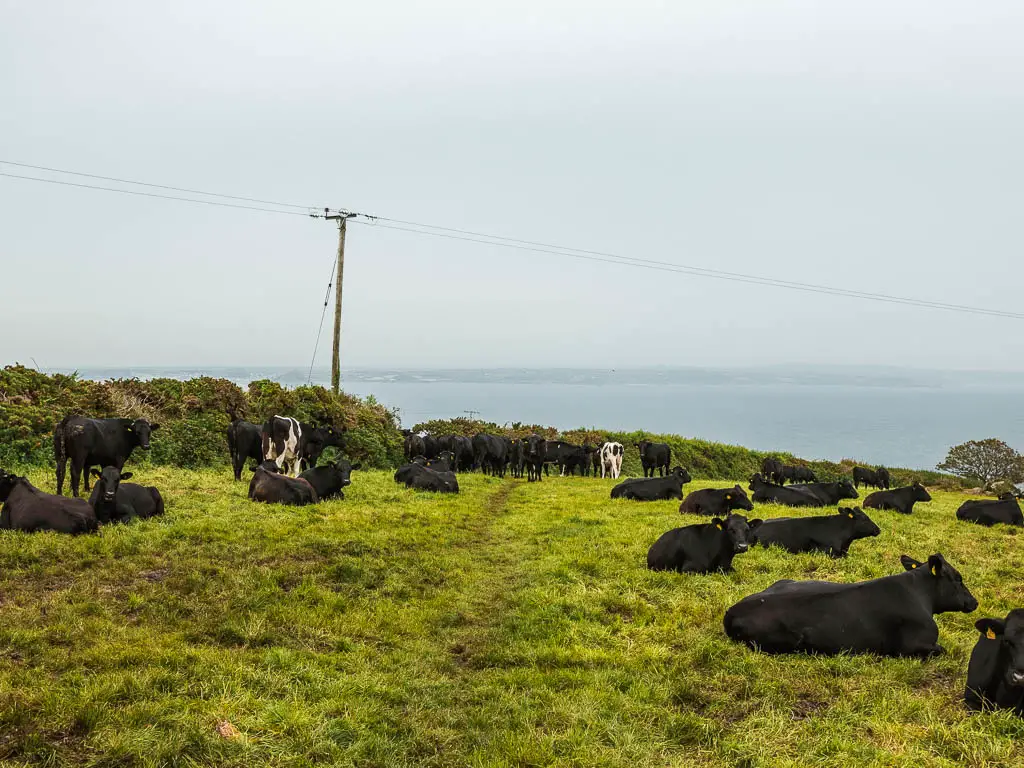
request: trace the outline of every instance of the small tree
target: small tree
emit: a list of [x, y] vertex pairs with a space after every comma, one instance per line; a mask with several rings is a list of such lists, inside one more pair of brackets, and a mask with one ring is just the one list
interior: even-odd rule
[[939, 471], [948, 472], [963, 478], [979, 482], [987, 490], [1000, 481], [1015, 483], [1024, 481], [1024, 457], [1004, 442], [997, 439], [992, 438], [984, 440], [968, 442], [952, 447], [944, 461], [936, 466]]

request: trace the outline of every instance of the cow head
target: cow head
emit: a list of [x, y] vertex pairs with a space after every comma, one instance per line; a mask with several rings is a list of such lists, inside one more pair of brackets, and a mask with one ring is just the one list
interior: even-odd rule
[[352, 471], [358, 470], [362, 467], [360, 463], [353, 464], [348, 460], [342, 457], [338, 457], [334, 462], [333, 466], [341, 475], [343, 487], [350, 485], [351, 481], [350, 475]]
[[426, 466], [431, 467], [442, 462], [446, 462], [449, 467], [454, 466], [455, 456], [453, 452], [446, 450], [444, 450], [439, 452], [436, 458], [426, 462]]
[[727, 491], [724, 496], [726, 507], [729, 511], [740, 509], [747, 511], [753, 511], [753, 505], [746, 493], [738, 484], [734, 488]]
[[257, 465], [251, 465], [250, 470], [254, 473], [261, 469], [270, 473], [279, 473], [280, 469], [275, 461], [271, 460], [267, 460]]
[[859, 494], [849, 480], [842, 479], [836, 483], [839, 499], [855, 499], [859, 498]]
[[542, 438], [536, 435], [531, 435], [525, 439], [525, 452], [526, 456], [536, 458], [543, 457], [546, 452], [546, 441]]
[[131, 472], [121, 472], [114, 466], [107, 466], [101, 469], [92, 468], [91, 474], [97, 478], [96, 487], [99, 498], [106, 502], [114, 502], [119, 485], [122, 480], [128, 480], [133, 476]]
[[644, 440], [634, 443], [635, 447], [637, 447], [641, 454], [642, 454], [646, 451], [647, 447], [651, 445], [651, 441]]
[[159, 429], [160, 423], [151, 423], [144, 419], [137, 419], [133, 422], [129, 422], [125, 419], [125, 429], [134, 439], [140, 448], [144, 450], [150, 450], [150, 445], [151, 433]]
[[692, 479], [687, 470], [681, 466], [677, 466], [672, 469], [671, 474], [677, 477], [684, 484], [691, 482]]
[[854, 507], [852, 508], [843, 508], [839, 509], [838, 514], [842, 520], [852, 522], [854, 539], [869, 537], [880, 536], [880, 529], [860, 507]]
[[750, 490], [756, 490], [756, 486], [765, 483], [764, 477], [760, 473], [756, 473], [750, 477], [748, 488]]
[[1014, 609], [1003, 619], [986, 618], [978, 620], [975, 625], [979, 632], [989, 640], [996, 640], [1000, 642], [1006, 658], [1005, 679], [1006, 684], [1013, 687], [1024, 687], [1024, 609]]
[[744, 515], [730, 514], [724, 519], [715, 517], [710, 524], [724, 533], [730, 544], [733, 553], [739, 553], [746, 552], [752, 542], [750, 533], [762, 524], [761, 518], [748, 521]]
[[19, 481], [19, 477], [0, 469], [0, 503], [6, 502], [10, 494]]
[[959, 572], [948, 563], [941, 554], [934, 554], [924, 563], [915, 560], [906, 555], [901, 556], [901, 562], [907, 571], [927, 571], [933, 598], [933, 612], [937, 613], [954, 611], [970, 613], [978, 607], [977, 601], [967, 588]]
[[924, 486], [916, 480], [912, 486], [911, 485], [913, 492], [912, 497], [915, 502], [919, 501], [922, 502], [928, 502], [932, 501], [932, 498]]

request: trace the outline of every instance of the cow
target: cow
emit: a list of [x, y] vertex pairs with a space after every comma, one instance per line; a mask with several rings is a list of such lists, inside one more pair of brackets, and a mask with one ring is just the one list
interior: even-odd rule
[[435, 458], [426, 460], [425, 466], [426, 466], [437, 472], [450, 472], [454, 471], [455, 457], [451, 451], [445, 450], [440, 450]]
[[814, 473], [809, 467], [797, 465], [798, 466], [785, 466], [783, 472], [785, 479], [792, 483], [815, 483], [817, 479]]
[[938, 628], [932, 615], [953, 611], [970, 613], [978, 607], [977, 601], [964, 584], [961, 575], [939, 554], [933, 554], [924, 564], [902, 555], [903, 573], [855, 583], [783, 580], [758, 593], [749, 596], [727, 609], [723, 622], [725, 632], [731, 639], [768, 653], [806, 652], [833, 655], [845, 652], [926, 658], [943, 653], [944, 649], [937, 644]]
[[252, 459], [258, 464], [264, 461], [262, 433], [262, 427], [257, 425], [234, 417], [227, 430], [227, 438], [235, 480], [240, 482], [245, 463], [248, 459]]
[[956, 517], [960, 520], [974, 523], [989, 527], [998, 524], [1005, 524], [1024, 528], [1024, 517], [1017, 500], [1011, 491], [1003, 494], [997, 500], [970, 500], [963, 503], [956, 512]]
[[825, 507], [827, 503], [811, 492], [797, 488], [771, 484], [764, 481], [760, 474], [756, 474], [751, 477], [748, 489], [753, 491], [752, 500], [758, 503], [771, 503], [780, 504], [792, 507]]
[[427, 456], [423, 435], [414, 433], [410, 430], [403, 430], [404, 439], [403, 444], [403, 452], [407, 461], [410, 461], [417, 456]]
[[541, 472], [542, 468], [546, 469], [547, 441], [537, 435], [531, 435], [523, 440], [524, 456], [524, 461], [526, 465], [528, 482], [537, 481], [541, 481]]
[[932, 498], [924, 487], [918, 481], [912, 485], [892, 490], [877, 491], [869, 495], [864, 501], [864, 508], [884, 509], [893, 510], [903, 514], [912, 514], [915, 502], [930, 502]]
[[479, 433], [472, 438], [475, 459], [474, 464], [479, 467], [483, 473], [503, 477], [507, 460], [507, 445], [504, 438], [484, 433]]
[[581, 446], [572, 446], [571, 450], [564, 454], [562, 463], [563, 473], [573, 476], [578, 468], [581, 477], [586, 476], [593, 455], [597, 452], [597, 448], [589, 444], [585, 444]]
[[797, 484], [789, 486], [789, 490], [799, 490], [809, 492], [823, 501], [826, 506], [837, 506], [842, 499], [858, 499], [859, 495], [849, 480], [842, 479], [836, 482], [827, 483], [823, 482], [814, 482], [806, 484]]
[[475, 456], [472, 440], [471, 438], [460, 436], [453, 436], [448, 450], [451, 450], [454, 455], [454, 471], [470, 471], [474, 470]]
[[618, 442], [605, 442], [597, 455], [600, 462], [600, 469], [602, 478], [609, 476], [613, 479], [618, 479], [621, 473], [621, 469], [624, 452], [624, 446]]
[[324, 449], [329, 446], [343, 447], [346, 428], [336, 429], [332, 426], [325, 427], [302, 423], [291, 417], [273, 416], [264, 423], [262, 431], [262, 447], [265, 461], [275, 461], [280, 471], [296, 478], [302, 470], [308, 467], [315, 467]]
[[671, 447], [664, 443], [657, 443], [644, 440], [634, 444], [638, 448], [644, 477], [653, 477], [656, 469], [661, 477], [668, 473], [671, 460]]
[[253, 473], [248, 492], [248, 497], [251, 501], [297, 506], [301, 506], [319, 503], [319, 498], [317, 492], [309, 481], [301, 478], [294, 478], [280, 473], [278, 465], [274, 459], [268, 459], [261, 464], [250, 467]]
[[557, 466], [561, 475], [564, 476], [566, 467], [570, 461], [570, 457], [574, 456], [581, 447], [561, 440], [547, 440], [545, 443], [545, 459], [544, 468], [545, 474], [548, 474], [548, 465], [553, 464]]
[[663, 534], [650, 548], [647, 557], [648, 569], [659, 571], [671, 570], [680, 573], [732, 572], [734, 557], [747, 551], [751, 542], [751, 537], [762, 523], [760, 519], [749, 520], [743, 515], [731, 514], [724, 519], [716, 517], [706, 524], [698, 524], [672, 529]]
[[84, 491], [90, 491], [89, 474], [93, 466], [114, 466], [121, 470], [136, 447], [149, 451], [152, 433], [160, 429], [160, 424], [141, 419], [134, 420], [122, 418], [93, 419], [77, 415], [67, 416], [55, 426], [53, 438], [56, 466], [57, 496], [62, 495], [67, 461], [71, 461], [71, 488], [73, 497], [78, 497], [80, 476], [84, 481]]
[[517, 478], [522, 478], [525, 465], [525, 441], [521, 439], [514, 439], [512, 443], [509, 456], [509, 464], [512, 477]]
[[879, 468], [875, 470], [857, 466], [852, 471], [854, 487], [859, 488], [862, 484], [866, 487], [873, 487], [884, 490], [889, 490], [891, 481], [889, 472], [884, 468]]
[[792, 553], [821, 551], [833, 557], [845, 557], [853, 541], [863, 538], [878, 536], [881, 529], [858, 507], [841, 509], [835, 514], [815, 517], [797, 518], [781, 518], [766, 520], [754, 534], [755, 541], [765, 547], [776, 545]]
[[399, 468], [395, 475], [395, 480], [409, 488], [447, 493], [459, 493], [459, 488], [456, 476], [453, 472], [438, 472], [429, 467], [414, 463], [409, 463]]
[[679, 507], [679, 513], [710, 515], [724, 517], [736, 510], [753, 511], [753, 506], [745, 491], [737, 484], [734, 488], [718, 489], [705, 489], [694, 491], [688, 494]]
[[785, 480], [784, 471], [784, 463], [774, 458], [766, 457], [762, 460], [761, 473], [767, 481], [780, 485], [784, 484]]
[[133, 518], [146, 519], [164, 514], [164, 502], [158, 488], [123, 482], [133, 477], [132, 472], [121, 472], [117, 467], [107, 466], [100, 470], [93, 468], [92, 473], [97, 479], [89, 501], [99, 523], [128, 522]]
[[70, 499], [40, 491], [25, 478], [0, 470], [0, 528], [32, 532], [46, 530], [72, 534], [92, 532], [98, 529], [98, 522], [93, 508], [83, 499], [74, 498]]
[[686, 469], [676, 466], [666, 477], [634, 478], [625, 480], [612, 488], [610, 497], [614, 499], [621, 498], [639, 501], [650, 501], [676, 499], [683, 500], [682, 487], [692, 479]]
[[986, 618], [978, 620], [974, 625], [980, 634], [969, 661], [964, 699], [967, 708], [974, 711], [1001, 709], [1012, 710], [1018, 717], [1024, 717], [1024, 609], [1013, 609], [1004, 619]]
[[361, 463], [351, 464], [348, 459], [338, 456], [332, 464], [310, 468], [299, 475], [299, 479], [304, 480], [312, 486], [320, 501], [333, 498], [344, 499], [343, 488], [351, 484], [351, 472], [361, 469]]

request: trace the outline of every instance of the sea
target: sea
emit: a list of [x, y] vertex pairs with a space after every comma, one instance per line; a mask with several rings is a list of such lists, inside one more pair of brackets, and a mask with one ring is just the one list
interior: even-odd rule
[[[779, 366], [758, 368], [540, 369], [357, 369], [342, 372], [342, 390], [361, 396], [370, 396], [397, 412], [405, 427], [432, 419], [471, 416], [494, 422], [550, 425], [562, 429], [582, 427], [678, 434], [762, 450], [786, 451], [808, 459], [839, 460], [845, 458], [894, 467], [932, 468], [943, 459], [951, 446], [971, 439], [998, 438], [1024, 450], [1024, 372], [937, 371], [869, 368]], [[194, 366], [162, 367], [78, 368], [78, 375], [92, 379], [214, 376], [229, 379], [244, 387], [251, 380], [270, 379], [291, 387], [308, 383], [329, 385], [329, 370], [319, 368]]]

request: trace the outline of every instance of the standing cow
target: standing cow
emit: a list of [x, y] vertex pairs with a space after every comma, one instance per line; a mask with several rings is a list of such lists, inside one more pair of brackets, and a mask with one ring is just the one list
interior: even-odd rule
[[644, 440], [634, 444], [639, 450], [640, 459], [643, 470], [644, 477], [653, 477], [656, 469], [662, 477], [668, 473], [671, 459], [671, 449], [669, 445], [664, 443], [658, 443]]
[[621, 469], [624, 452], [624, 448], [622, 444], [618, 442], [605, 442], [602, 446], [599, 453], [601, 473], [602, 478], [609, 476], [614, 479], [618, 479], [621, 473]]
[[338, 430], [331, 426], [324, 427], [303, 423], [291, 417], [273, 416], [264, 423], [262, 433], [263, 452], [265, 461], [275, 461], [279, 470], [293, 477], [297, 477], [302, 469], [309, 467], [315, 467], [324, 449], [330, 446], [343, 447], [346, 428]]
[[53, 438], [56, 467], [57, 496], [62, 494], [67, 461], [71, 461], [71, 486], [73, 498], [78, 496], [80, 478], [84, 480], [84, 491], [90, 491], [89, 474], [91, 467], [115, 466], [120, 471], [136, 447], [149, 451], [151, 434], [161, 427], [142, 418], [134, 420], [122, 418], [93, 419], [77, 415], [66, 417], [55, 426]]
[[242, 478], [242, 471], [247, 459], [253, 459], [258, 465], [264, 461], [262, 433], [261, 426], [234, 417], [226, 432], [235, 480], [239, 482]]

